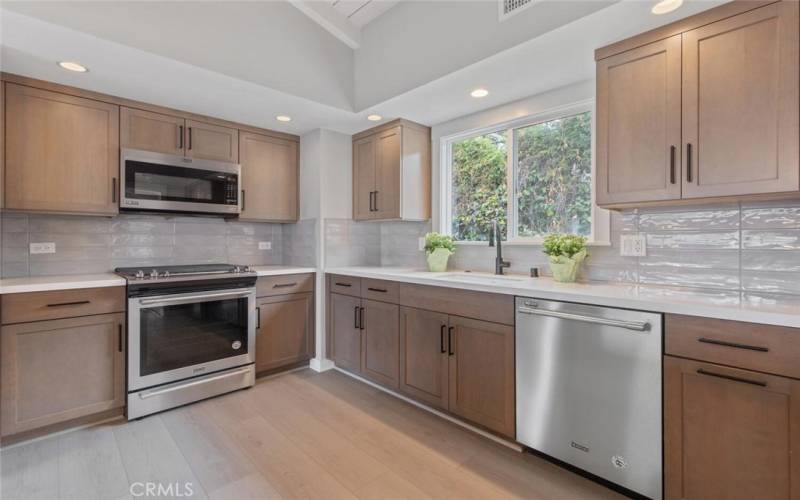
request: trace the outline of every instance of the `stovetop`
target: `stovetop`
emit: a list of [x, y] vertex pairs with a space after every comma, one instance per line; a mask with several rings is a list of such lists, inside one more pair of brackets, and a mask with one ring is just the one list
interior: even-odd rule
[[204, 279], [219, 277], [253, 276], [255, 274], [248, 265], [219, 264], [198, 264], [196, 265], [179, 265], [144, 267], [124, 267], [116, 268], [115, 272], [130, 281], [162, 280], [184, 280], [188, 278]]

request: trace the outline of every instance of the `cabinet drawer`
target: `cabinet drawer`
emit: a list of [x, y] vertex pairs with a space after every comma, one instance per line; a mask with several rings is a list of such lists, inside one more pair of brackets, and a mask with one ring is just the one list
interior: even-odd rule
[[310, 292], [314, 290], [314, 274], [310, 273], [306, 274], [298, 274], [281, 276], [259, 277], [256, 284], [258, 297], [291, 294], [305, 292]]
[[119, 312], [125, 311], [125, 287], [120, 286], [69, 290], [10, 294], [2, 296], [2, 324], [18, 323]]
[[361, 285], [361, 294], [363, 298], [392, 303], [397, 303], [399, 299], [399, 283], [390, 281], [370, 279], [363, 278]]
[[361, 279], [356, 277], [343, 276], [339, 275], [329, 275], [330, 285], [330, 292], [337, 293], [357, 297], [361, 297]]
[[677, 315], [667, 315], [665, 321], [665, 352], [668, 354], [742, 368], [796, 378], [800, 378], [800, 329], [769, 325]]

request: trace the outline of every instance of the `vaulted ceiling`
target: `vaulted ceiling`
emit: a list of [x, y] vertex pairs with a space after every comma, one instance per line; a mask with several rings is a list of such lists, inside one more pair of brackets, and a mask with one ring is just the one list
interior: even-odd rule
[[[370, 127], [365, 115], [377, 113], [389, 118], [400, 116], [431, 125], [485, 108], [593, 77], [593, 48], [717, 5], [722, 1], [691, 1], [669, 16], [653, 16], [649, 11], [652, 1], [585, 0], [581, 1], [541, 0], [506, 21], [499, 20], [497, 0], [438, 0], [424, 1], [339, 0], [219, 1], [3, 2], [0, 9], [0, 70], [298, 134], [320, 127], [350, 133]], [[55, 62], [74, 59], [90, 67], [87, 74], [63, 72]], [[490, 89], [489, 98], [470, 99], [468, 91], [480, 85]], [[287, 125], [274, 120], [279, 113], [294, 118]]]

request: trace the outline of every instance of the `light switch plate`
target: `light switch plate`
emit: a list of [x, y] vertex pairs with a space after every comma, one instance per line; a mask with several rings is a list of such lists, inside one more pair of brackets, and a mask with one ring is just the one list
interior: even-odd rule
[[423, 237], [419, 237], [418, 240], [418, 250], [420, 251], [424, 251], [425, 247], [425, 238]]
[[620, 256], [646, 256], [646, 237], [643, 235], [633, 234], [635, 235], [620, 235]]
[[30, 243], [30, 254], [51, 254], [56, 253], [56, 246], [54, 242], [38, 242], [36, 243]]
[[271, 250], [271, 242], [269, 241], [261, 241], [259, 242], [258, 243], [258, 249], [261, 250]]

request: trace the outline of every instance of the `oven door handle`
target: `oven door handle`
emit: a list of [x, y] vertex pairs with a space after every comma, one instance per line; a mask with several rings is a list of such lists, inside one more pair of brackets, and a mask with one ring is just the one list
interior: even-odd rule
[[146, 399], [151, 397], [158, 396], [178, 390], [181, 390], [193, 386], [202, 384], [213, 381], [241, 375], [251, 370], [249, 366], [242, 369], [232, 372], [225, 373], [206, 378], [202, 378], [186, 383], [177, 384], [172, 386], [161, 389], [140, 392], [139, 395], [140, 399]]
[[222, 293], [198, 294], [189, 296], [175, 297], [167, 297], [148, 299], [140, 299], [140, 304], [142, 305], [155, 306], [163, 304], [183, 304], [195, 302], [199, 300], [219, 298], [226, 298], [247, 297], [254, 292], [247, 290], [245, 291], [228, 292]]

